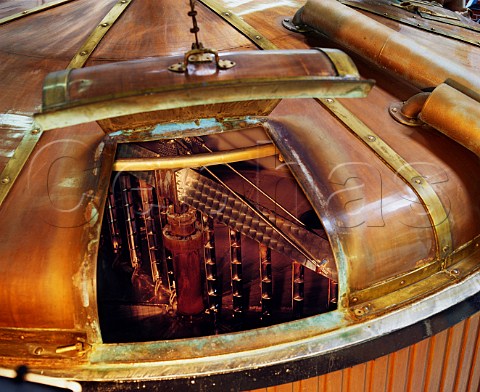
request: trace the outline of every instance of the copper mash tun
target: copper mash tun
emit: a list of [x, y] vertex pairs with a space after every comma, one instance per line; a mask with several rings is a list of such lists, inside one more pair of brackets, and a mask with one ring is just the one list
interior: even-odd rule
[[15, 391], [24, 386], [76, 391], [217, 391], [478, 391], [480, 384], [480, 76], [480, 29], [464, 1], [336, 0], [231, 1], [227, 0], [2, 0], [0, 10], [0, 390]]

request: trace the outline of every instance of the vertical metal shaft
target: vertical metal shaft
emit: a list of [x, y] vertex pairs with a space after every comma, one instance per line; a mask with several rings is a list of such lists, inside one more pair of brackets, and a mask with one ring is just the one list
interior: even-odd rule
[[190, 10], [188, 13], [188, 17], [189, 15], [192, 19], [193, 24], [193, 28], [190, 29], [190, 32], [194, 34], [195, 38], [195, 43], [192, 44], [192, 49], [199, 49], [201, 48], [201, 44], [199, 43], [198, 36], [199, 29], [196, 18], [197, 13], [195, 10], [195, 0], [190, 0]]
[[221, 300], [222, 300], [217, 273], [217, 266], [215, 250], [215, 244], [214, 223], [212, 219], [205, 215], [202, 214], [204, 239], [204, 250], [205, 266], [207, 286], [208, 302], [210, 312], [217, 313], [221, 308]]
[[299, 263], [294, 261], [292, 265], [292, 306], [294, 317], [300, 317], [303, 315], [304, 299], [304, 266]]
[[107, 218], [110, 235], [113, 251], [116, 256], [121, 254], [122, 248], [122, 241], [119, 224], [118, 217], [118, 213], [113, 186], [111, 186], [109, 190], [107, 201]]
[[262, 319], [266, 319], [271, 316], [273, 292], [272, 275], [271, 249], [266, 246], [262, 244], [259, 244], [260, 267], [261, 285], [261, 295], [262, 315]]
[[122, 174], [119, 179], [121, 188], [122, 203], [124, 209], [127, 238], [131, 263], [133, 268], [136, 269], [140, 266], [141, 260], [138, 239], [138, 232], [135, 217], [134, 201], [133, 197], [131, 179], [130, 175], [126, 174]]
[[338, 296], [338, 283], [330, 279], [329, 278], [328, 293], [328, 305], [327, 303], [328, 310], [333, 310], [337, 308]]
[[154, 282], [157, 282], [160, 278], [160, 262], [158, 254], [157, 233], [156, 226], [153, 214], [153, 194], [151, 186], [146, 183], [146, 181], [140, 180], [139, 184], [140, 186], [140, 194], [142, 205], [142, 217], [144, 222], [145, 232], [145, 237], [147, 244], [152, 276]]
[[241, 234], [235, 230], [229, 229], [230, 237], [230, 248], [231, 270], [231, 276], [233, 300], [233, 309], [234, 315], [241, 315], [244, 310], [243, 285], [242, 266], [241, 243]]
[[[158, 205], [159, 205], [159, 209], [160, 231], [167, 225], [167, 211], [168, 207], [171, 203], [175, 204], [177, 201], [175, 174], [173, 170], [158, 170], [154, 172], [155, 178], [155, 187]], [[168, 288], [172, 291], [175, 287], [174, 271], [173, 262], [173, 258], [171, 252], [163, 246], [160, 253], [164, 267], [161, 271], [165, 271], [165, 275], [162, 277], [166, 285], [168, 282]]]
[[190, 316], [196, 315], [200, 313], [205, 309], [204, 302], [204, 288], [202, 275], [203, 265], [203, 233], [200, 226], [197, 222], [196, 210], [185, 206], [181, 213], [176, 213], [172, 204], [169, 208], [167, 217], [168, 223], [163, 230], [163, 238], [165, 246], [171, 251], [173, 258], [176, 285], [177, 303], [177, 310], [179, 314]]

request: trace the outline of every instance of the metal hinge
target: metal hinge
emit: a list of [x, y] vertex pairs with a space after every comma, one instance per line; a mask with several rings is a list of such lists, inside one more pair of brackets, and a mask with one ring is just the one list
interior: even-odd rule
[[62, 346], [57, 347], [55, 351], [56, 354], [70, 354], [68, 353], [74, 354], [77, 356], [82, 356], [86, 353], [91, 349], [90, 345], [86, 343], [85, 339], [81, 338], [77, 338], [77, 342], [73, 344]]

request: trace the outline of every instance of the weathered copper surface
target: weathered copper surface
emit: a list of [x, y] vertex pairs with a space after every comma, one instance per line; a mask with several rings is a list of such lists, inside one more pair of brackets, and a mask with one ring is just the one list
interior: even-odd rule
[[478, 78], [472, 71], [455, 61], [441, 55], [436, 54], [427, 47], [419, 44], [404, 35], [350, 9], [334, 0], [323, 1], [315, 0], [309, 0], [302, 12], [300, 17], [303, 22], [312, 26], [332, 39], [359, 53], [379, 65], [397, 73], [421, 88], [435, 86], [451, 77], [473, 89], [480, 89]]
[[[269, 97], [254, 104], [174, 109], [162, 117], [121, 117], [56, 129], [43, 133], [0, 208], [0, 366], [13, 368], [24, 362], [36, 372], [86, 381], [172, 380], [177, 378], [191, 386], [195, 378], [237, 373], [258, 383], [256, 370], [285, 365], [280, 372], [286, 377], [290, 364], [317, 356], [319, 372], [332, 370], [323, 366], [339, 350], [346, 350], [418, 323], [425, 323], [424, 337], [430, 336], [429, 318], [478, 293], [480, 166], [477, 156], [456, 142], [454, 124], [477, 124], [478, 103], [466, 97], [465, 113], [439, 90], [431, 95], [434, 119], [427, 110], [422, 115], [431, 126], [413, 128], [397, 122], [389, 113], [390, 104], [408, 99], [425, 87], [435, 87], [451, 76], [478, 94], [479, 47], [417, 29], [377, 15], [352, 10], [332, 0], [309, 0], [301, 17], [328, 37], [315, 34], [300, 35], [282, 28], [282, 20], [293, 17], [304, 1], [263, 1], [215, 2], [253, 28], [270, 47], [301, 50], [324, 46], [349, 51], [363, 78], [377, 81], [367, 98], [338, 100], [347, 109], [345, 116], [362, 121], [381, 145], [386, 145], [419, 174], [418, 182], [398, 175], [386, 159], [391, 152], [373, 150], [350, 129], [347, 123], [313, 99], [284, 99], [275, 108]], [[267, 114], [272, 137], [278, 148], [275, 155], [238, 167], [282, 203], [291, 202], [293, 215], [314, 208], [324, 229], [319, 244], [331, 246], [338, 271], [339, 293], [324, 313], [278, 325], [261, 324], [264, 328], [186, 339], [102, 343], [105, 336], [101, 307], [110, 299], [102, 297], [108, 258], [106, 229], [102, 233], [102, 218], [114, 168], [116, 142], [132, 144], [132, 156], [147, 161], [148, 156], [134, 155], [143, 142], [162, 143], [158, 132], [175, 130], [173, 146], [188, 142], [177, 129], [154, 128], [161, 121], [177, 125], [191, 119], [189, 139], [201, 135], [211, 150], [220, 152], [263, 142], [268, 138], [259, 127], [241, 126], [225, 133], [210, 129], [201, 132], [204, 117], [225, 125], [223, 116], [234, 113], [240, 116]], [[42, 83], [49, 72], [63, 71], [116, 1], [77, 0], [0, 25], [0, 168], [4, 168], [28, 131], [34, 114], [42, 111]], [[186, 4], [171, 0], [133, 0], [89, 57], [86, 66], [107, 64], [103, 74], [76, 69], [65, 102], [103, 96], [107, 111], [116, 93], [149, 88], [148, 72], [131, 79], [128, 64], [114, 64], [127, 59], [151, 64], [151, 57], [166, 56], [166, 67], [191, 49], [192, 37]], [[414, 387], [478, 390], [478, 315], [429, 340], [357, 367], [294, 385], [299, 388], [352, 386], [352, 380], [363, 379], [366, 391], [377, 381], [392, 388]], [[301, 288], [302, 271], [289, 259], [280, 271], [262, 271], [247, 251], [243, 264], [244, 295], [268, 295], [269, 280], [282, 275], [285, 281], [273, 280], [272, 295], [285, 304], [286, 288]], [[255, 49], [254, 38], [244, 36], [199, 1], [197, 7], [201, 42], [225, 55]], [[326, 57], [303, 59], [294, 66], [307, 74], [314, 68], [329, 75], [337, 73]], [[40, 1], [1, 1], [0, 18], [40, 5]], [[289, 75], [294, 64], [280, 61], [266, 69], [253, 69], [274, 79]], [[445, 247], [431, 214], [446, 214], [451, 242]], [[208, 75], [186, 75], [202, 81], [218, 80], [231, 71], [234, 80], [244, 68], [238, 67]], [[427, 181], [438, 200], [429, 206], [414, 189]], [[234, 188], [248, 200], [274, 207], [246, 186]], [[463, 126], [469, 138], [461, 142], [475, 149], [479, 138], [471, 126]], [[217, 236], [217, 256], [231, 252], [225, 234]], [[304, 302], [314, 302], [327, 288], [306, 288]], [[230, 279], [221, 267], [227, 263], [222, 255], [216, 262], [217, 272], [210, 280]], [[458, 34], [460, 27], [429, 20], [429, 24]], [[237, 185], [220, 169], [209, 177], [220, 176], [230, 187]], [[170, 83], [187, 76], [160, 71]], [[166, 143], [157, 155], [170, 160]], [[151, 173], [138, 183], [155, 185]], [[248, 282], [254, 268], [260, 280]], [[218, 308], [231, 306], [225, 295]], [[477, 31], [463, 32], [470, 38], [478, 38]], [[254, 306], [265, 310], [267, 302], [258, 301]], [[113, 76], [113, 69], [121, 69], [121, 78]], [[255, 67], [254, 53], [246, 64]], [[306, 195], [297, 200], [298, 186]], [[115, 133], [106, 139], [104, 130]], [[407, 10], [394, 10], [407, 17]], [[265, 178], [255, 179], [255, 170]], [[378, 10], [394, 6], [380, 4]]]

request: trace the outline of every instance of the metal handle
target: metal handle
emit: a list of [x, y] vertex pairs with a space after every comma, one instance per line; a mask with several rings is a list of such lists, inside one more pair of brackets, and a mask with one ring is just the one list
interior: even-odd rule
[[176, 63], [168, 67], [169, 71], [180, 73], [188, 73], [188, 64], [202, 63], [207, 62], [211, 62], [212, 60], [211, 56], [208, 55], [213, 53], [217, 69], [229, 69], [235, 66], [237, 64], [233, 61], [220, 59], [218, 52], [216, 50], [207, 48], [202, 48], [200, 49], [194, 49], [189, 51], [185, 53], [183, 62]]

